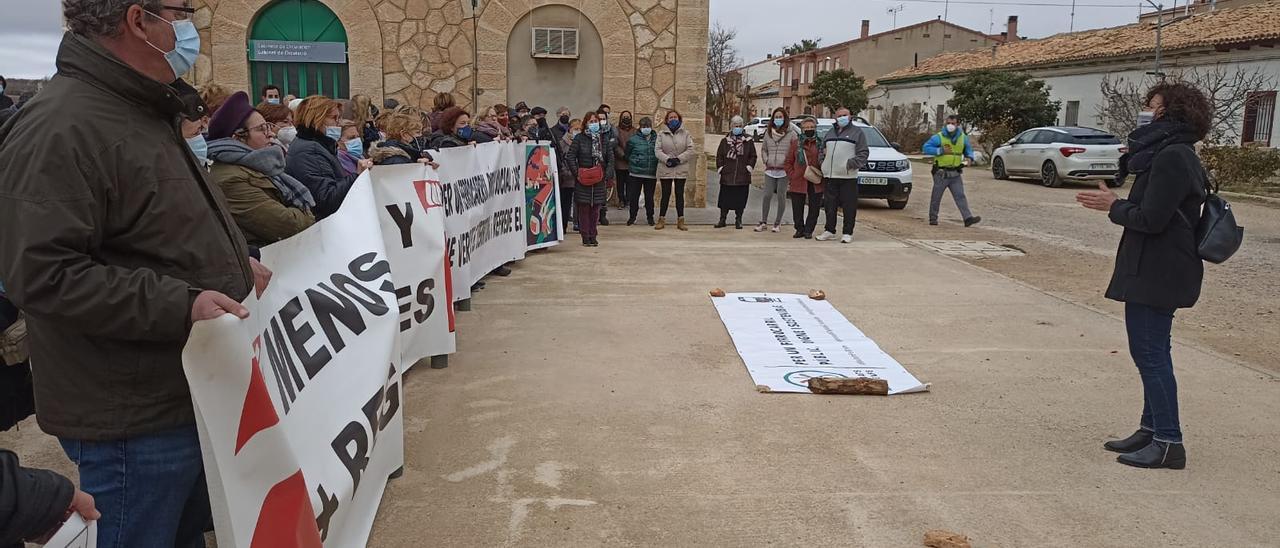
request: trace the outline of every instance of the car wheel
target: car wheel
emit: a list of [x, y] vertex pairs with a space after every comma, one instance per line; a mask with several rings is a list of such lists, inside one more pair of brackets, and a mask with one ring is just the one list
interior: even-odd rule
[[889, 209], [894, 210], [901, 210], [905, 208], [908, 204], [908, 200], [899, 201], [889, 200], [888, 203]]
[[1124, 183], [1122, 180], [1112, 179], [1106, 179], [1105, 182], [1107, 187], [1112, 188], [1117, 188], [1122, 187]]
[[1043, 186], [1053, 188], [1061, 187], [1063, 182], [1059, 175], [1055, 164], [1051, 161], [1046, 161], [1043, 165], [1041, 171], [1041, 182]]
[[993, 161], [992, 166], [993, 177], [998, 180], [1008, 180], [1009, 178], [1003, 159], [997, 156]]

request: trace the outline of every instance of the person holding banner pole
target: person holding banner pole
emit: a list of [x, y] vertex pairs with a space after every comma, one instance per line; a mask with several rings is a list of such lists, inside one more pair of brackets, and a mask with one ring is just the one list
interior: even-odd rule
[[577, 205], [580, 230], [584, 246], [595, 247], [599, 246], [597, 225], [601, 210], [607, 200], [608, 190], [608, 183], [614, 180], [614, 161], [613, 148], [604, 133], [596, 113], [588, 113], [585, 119], [588, 130], [575, 137], [565, 158], [570, 167], [577, 175], [577, 183], [574, 194]]
[[57, 56], [57, 73], [38, 96], [0, 129], [0, 218], [17, 230], [0, 230], [0, 274], [7, 297], [25, 313], [30, 334], [37, 421], [41, 430], [57, 437], [65, 454], [78, 466], [80, 488], [93, 497], [98, 511], [98, 547], [203, 546], [205, 528], [212, 520], [194, 409], [181, 355], [194, 323], [232, 314], [243, 320], [250, 312], [239, 303], [267, 281], [221, 197], [178, 132], [185, 104], [170, 84], [190, 70], [201, 50], [192, 7], [175, 0], [62, 0], [64, 32]]

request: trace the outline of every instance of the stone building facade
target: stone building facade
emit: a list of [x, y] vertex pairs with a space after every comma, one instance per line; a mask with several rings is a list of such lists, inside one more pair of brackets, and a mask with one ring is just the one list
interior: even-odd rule
[[[268, 9], [291, 3], [312, 11], [322, 3], [345, 31], [347, 60], [339, 89], [350, 95], [363, 94], [376, 99], [390, 98], [429, 109], [437, 92], [451, 92], [460, 106], [486, 108], [495, 104], [539, 100], [550, 112], [563, 105], [554, 99], [576, 98], [580, 104], [566, 104], [577, 117], [604, 102], [615, 112], [633, 111], [637, 120], [644, 115], [660, 118], [669, 107], [680, 111], [699, 144], [704, 133], [709, 0], [479, 0], [474, 14], [471, 0], [194, 0], [195, 22], [202, 39], [202, 50], [191, 80], [198, 85], [215, 82], [233, 89], [247, 90], [263, 80], [251, 75], [250, 39], [258, 33], [259, 16]], [[581, 52], [574, 60], [535, 58], [529, 29], [546, 26], [576, 28]], [[705, 171], [701, 157], [695, 170], [697, 183], [688, 185], [693, 204], [705, 204]]]

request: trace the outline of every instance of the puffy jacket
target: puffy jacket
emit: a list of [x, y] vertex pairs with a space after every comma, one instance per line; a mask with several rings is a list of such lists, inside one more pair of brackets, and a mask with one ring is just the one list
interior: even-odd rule
[[394, 165], [414, 163], [419, 159], [432, 159], [430, 154], [417, 148], [411, 144], [391, 139], [376, 144], [369, 150], [368, 157], [377, 165]]
[[68, 479], [48, 470], [22, 468], [15, 453], [0, 448], [0, 547], [21, 547], [24, 540], [37, 538], [57, 527], [70, 505], [75, 492], [73, 485]]
[[619, 126], [615, 129], [617, 136], [617, 146], [615, 150], [615, 158], [618, 165], [618, 169], [629, 170], [629, 159], [627, 155], [626, 148], [630, 141], [631, 137], [639, 133], [638, 128], [634, 125], [625, 129]]
[[857, 179], [858, 171], [865, 165], [869, 155], [869, 148], [863, 130], [855, 124], [851, 122], [843, 128], [834, 128], [826, 135], [821, 152], [821, 166], [824, 177], [839, 179]]
[[788, 127], [781, 136], [772, 128], [766, 130], [761, 140], [762, 148], [762, 161], [765, 169], [785, 169], [787, 155], [792, 145], [798, 138], [797, 134]]
[[[695, 143], [690, 133], [682, 127], [674, 132], [664, 125], [659, 133], [655, 149], [655, 155], [658, 161], [656, 173], [659, 179], [688, 179], [691, 165], [696, 159]], [[680, 163], [673, 167], [669, 167], [665, 164], [669, 158], [678, 158]]]
[[310, 212], [286, 205], [282, 194], [267, 176], [244, 166], [215, 162], [210, 171], [210, 178], [219, 186], [226, 197], [228, 207], [234, 219], [250, 245], [263, 247], [298, 234], [315, 223], [315, 218]]
[[654, 151], [657, 140], [657, 134], [652, 132], [647, 138], [640, 132], [636, 132], [627, 142], [625, 147], [630, 177], [656, 178], [656, 173], [658, 161]]
[[322, 219], [332, 214], [338, 210], [357, 177], [345, 171], [337, 157], [336, 141], [309, 128], [297, 126], [297, 138], [290, 146], [286, 162], [286, 173], [303, 183], [311, 192], [317, 204], [314, 213], [317, 219]]
[[[717, 171], [720, 176], [720, 184], [730, 186], [745, 186], [751, 184], [752, 171], [757, 162], [757, 156], [753, 140], [745, 136], [737, 137], [726, 136], [720, 143], [717, 153]], [[729, 158], [728, 153], [730, 149], [732, 139], [740, 142], [742, 146], [742, 154], [734, 158]]]
[[[603, 133], [598, 137], [601, 141], [601, 149], [603, 160], [600, 164], [604, 173], [604, 180], [592, 186], [586, 186], [579, 183], [575, 188], [575, 202], [597, 205], [605, 204], [607, 197], [609, 183], [615, 179], [614, 167], [615, 161], [612, 147], [608, 146], [607, 136]], [[575, 173], [581, 168], [587, 168], [598, 165], [592, 151], [592, 136], [585, 131], [574, 138], [565, 156], [565, 161]]]
[[1205, 196], [1204, 172], [1193, 148], [1188, 145], [1171, 145], [1157, 152], [1148, 170], [1138, 175], [1128, 197], [1114, 202], [1109, 212], [1110, 221], [1125, 228], [1118, 249], [1113, 275], [1105, 296], [1110, 299], [1165, 308], [1189, 308], [1197, 302], [1200, 295], [1203, 277], [1203, 264], [1198, 254], [1192, 223], [1199, 219], [1201, 205]]
[[57, 57], [57, 75], [0, 132], [0, 215], [6, 226], [0, 233], [0, 275], [8, 297], [26, 313], [34, 374], [38, 421], [43, 431], [56, 436], [93, 441], [121, 440], [194, 424], [194, 414], [181, 354], [189, 333], [191, 305], [199, 290], [217, 290], [238, 301], [247, 297], [253, 286], [247, 245], [216, 185], [210, 184], [179, 130], [184, 104], [175, 90], [140, 74], [89, 39], [66, 32]]
[[[807, 194], [809, 181], [805, 178], [805, 172], [808, 166], [817, 166], [819, 155], [819, 146], [816, 138], [809, 140], [799, 137], [791, 142], [784, 165], [789, 178], [788, 192], [802, 194]], [[815, 192], [823, 192], [825, 187], [819, 182], [814, 188]], [[802, 150], [804, 155], [803, 163], [800, 156]]]

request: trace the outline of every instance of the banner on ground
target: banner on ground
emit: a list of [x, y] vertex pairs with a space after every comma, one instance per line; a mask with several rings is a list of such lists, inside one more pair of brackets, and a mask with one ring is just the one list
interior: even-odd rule
[[723, 297], [712, 297], [713, 302], [756, 386], [766, 386], [772, 392], [810, 393], [806, 380], [811, 377], [878, 378], [888, 381], [890, 394], [928, 391], [928, 385], [919, 381], [825, 300], [814, 300], [805, 295], [758, 293], [730, 293]]

